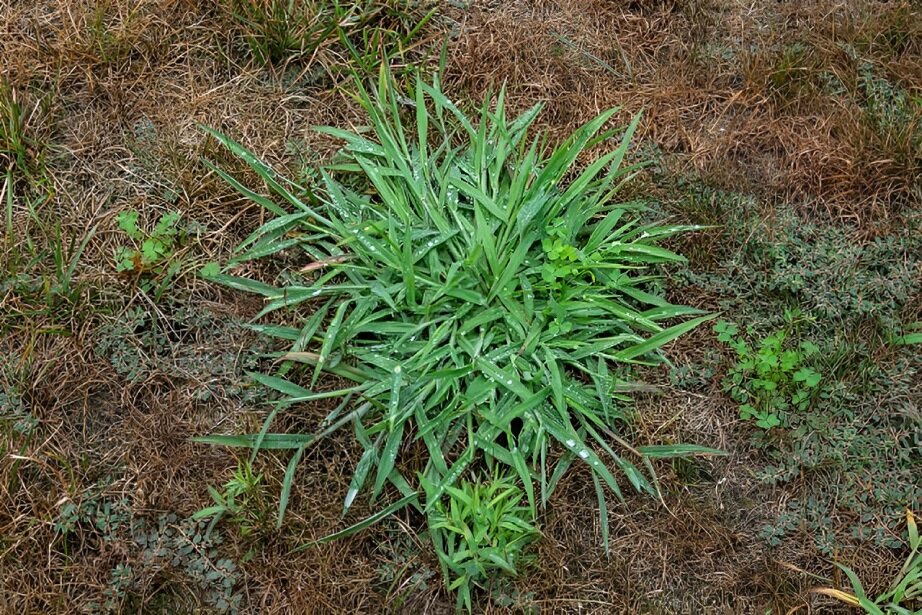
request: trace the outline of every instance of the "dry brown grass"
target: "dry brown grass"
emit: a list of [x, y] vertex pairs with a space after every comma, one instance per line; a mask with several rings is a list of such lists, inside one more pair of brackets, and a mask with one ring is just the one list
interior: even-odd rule
[[[900, 130], [877, 128], [863, 106], [867, 95], [859, 76], [862, 64], [916, 96], [922, 91], [922, 17], [918, 5], [905, 2], [855, 2], [821, 1], [794, 4], [746, 3], [721, 0], [690, 2], [616, 2], [559, 0], [509, 3], [477, 8], [466, 18], [464, 30], [452, 49], [451, 77], [458, 89], [479, 97], [488, 88], [506, 82], [520, 105], [546, 102], [545, 126], [562, 135], [603, 108], [622, 104], [629, 113], [644, 109], [643, 137], [657, 146], [674, 172], [697, 174], [717, 185], [787, 201], [802, 201], [813, 210], [869, 225], [895, 217], [904, 206], [919, 203], [922, 171], [921, 105], [915, 104]], [[842, 92], [831, 96], [827, 80], [839, 80]]]
[[[0, 613], [75, 613], [102, 595], [114, 565], [139, 556], [128, 544], [106, 544], [91, 527], [64, 538], [52, 527], [64, 504], [89, 497], [127, 499], [137, 516], [187, 515], [210, 503], [205, 487], [224, 483], [238, 460], [227, 450], [192, 444], [189, 438], [216, 430], [234, 432], [260, 424], [266, 410], [220, 394], [205, 402], [193, 398], [202, 377], [161, 366], [132, 382], [94, 351], [103, 324], [118, 321], [129, 307], [170, 312], [168, 307], [151, 305], [132, 279], [115, 275], [113, 252], [121, 238], [114, 221], [118, 211], [137, 210], [147, 222], [172, 209], [206, 229], [186, 251], [190, 266], [221, 258], [258, 223], [260, 214], [199, 163], [200, 155], [235, 165], [201, 135], [197, 123], [226, 131], [271, 163], [292, 173], [331, 154], [333, 143], [309, 131], [313, 124], [358, 124], [358, 111], [338, 92], [304, 77], [315, 67], [343, 60], [332, 47], [293, 70], [260, 67], [235, 47], [233, 24], [216, 3], [187, 0], [0, 0], [0, 71], [30, 110], [43, 98], [48, 110], [30, 115], [27, 132], [48, 149], [43, 158], [55, 197], [41, 207], [40, 216], [60, 223], [65, 237], [79, 239], [96, 227], [76, 273], [87, 290], [80, 308], [36, 315], [38, 298], [8, 291], [0, 300], [0, 356], [17, 358], [3, 384], [19, 391], [42, 426], [32, 440], [3, 432], [0, 466]], [[869, 125], [862, 106], [859, 66], [841, 47], [848, 42], [874, 68], [915, 97], [922, 93], [922, 17], [917, 3], [820, 0], [808, 3], [698, 1], [482, 0], [467, 11], [445, 6], [445, 21], [431, 27], [458, 30], [449, 43], [449, 86], [462, 98], [479, 99], [505, 81], [514, 107], [546, 102], [541, 126], [558, 138], [606, 107], [623, 104], [626, 114], [645, 109], [641, 140], [658, 148], [669, 171], [777, 199], [802, 201], [814, 211], [871, 225], [893, 220], [906, 204], [919, 204], [920, 145], [907, 130], [888, 134]], [[762, 613], [765, 609], [833, 612], [806, 593], [811, 581], [781, 565], [782, 560], [812, 571], [820, 562], [814, 553], [768, 553], [755, 530], [788, 495], [761, 487], [751, 478], [743, 436], [733, 431], [733, 411], [708, 398], [674, 392], [641, 400], [639, 430], [653, 441], [664, 436], [726, 448], [732, 457], [704, 464], [710, 480], [688, 484], [665, 464], [666, 506], [633, 497], [612, 515], [613, 557], [601, 550], [590, 482], [577, 474], [562, 487], [548, 511], [537, 569], [517, 581], [520, 607], [548, 613]], [[381, 580], [380, 568], [394, 567], [400, 540], [414, 545], [420, 520], [407, 515], [343, 542], [293, 553], [294, 548], [341, 526], [341, 501], [356, 453], [346, 438], [316, 448], [299, 470], [286, 528], [246, 539], [229, 528], [223, 552], [238, 562], [254, 547], [238, 588], [253, 613], [450, 612], [451, 601], [433, 576], [413, 590], [412, 574], [437, 568], [433, 556], [420, 546], [393, 580]], [[185, 274], [176, 284], [176, 297], [221, 319], [250, 317], [259, 308]], [[161, 361], [180, 365], [179, 354], [249, 353], [249, 338], [220, 339], [195, 331], [183, 334]], [[142, 579], [141, 605], [170, 592], [188, 601], [195, 590], [181, 575], [162, 573]], [[14, 204], [15, 232], [47, 247], [30, 217], [28, 194], [19, 191]], [[271, 495], [277, 493], [286, 459], [266, 456], [257, 461]], [[832, 99], [819, 89], [822, 72], [835, 73], [847, 93]], [[279, 429], [307, 424], [323, 410], [315, 406], [285, 420]], [[804, 53], [784, 55], [795, 42], [805, 45]], [[892, 565], [884, 557], [866, 569]], [[4, 259], [23, 244], [4, 247]], [[511, 610], [487, 604], [488, 613]]]

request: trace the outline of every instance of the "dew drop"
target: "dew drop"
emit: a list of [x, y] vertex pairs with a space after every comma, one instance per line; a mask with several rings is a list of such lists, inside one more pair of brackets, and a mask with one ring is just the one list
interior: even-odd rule
[[575, 447], [576, 442], [574, 440], [570, 439], [565, 442], [566, 446], [570, 448]]
[[587, 450], [580, 450], [578, 454], [580, 458], [586, 460], [589, 456], [589, 454]]
[[400, 374], [402, 370], [401, 366], [400, 365], [396, 365], [393, 370], [395, 374]]

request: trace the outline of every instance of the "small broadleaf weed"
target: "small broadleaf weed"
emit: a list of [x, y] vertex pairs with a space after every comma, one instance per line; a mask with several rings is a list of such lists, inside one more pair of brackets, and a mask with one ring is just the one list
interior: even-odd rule
[[736, 361], [731, 368], [724, 382], [725, 389], [729, 392], [734, 401], [739, 402], [740, 419], [754, 419], [757, 426], [767, 431], [783, 424], [786, 413], [807, 410], [818, 391], [822, 376], [810, 360], [820, 349], [810, 341], [795, 343], [792, 339], [796, 330], [799, 313], [791, 311], [786, 319], [786, 326], [761, 339], [756, 346], [751, 345], [747, 337], [741, 334], [737, 325], [726, 321], [719, 321], [714, 327], [718, 340], [730, 346], [736, 354]]

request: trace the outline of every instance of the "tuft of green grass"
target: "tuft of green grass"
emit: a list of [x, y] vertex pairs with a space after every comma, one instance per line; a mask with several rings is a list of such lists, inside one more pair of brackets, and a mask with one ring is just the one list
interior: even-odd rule
[[[528, 134], [542, 107], [537, 105], [515, 119], [507, 117], [503, 90], [472, 119], [443, 94], [437, 75], [431, 84], [419, 79], [408, 97], [399, 96], [383, 65], [375, 91], [357, 86], [371, 126], [357, 133], [330, 127], [317, 129], [346, 143], [337, 162], [321, 172], [322, 184], [312, 191], [291, 185], [228, 136], [207, 130], [258, 173], [284, 205], [248, 189], [216, 166], [213, 171], [275, 216], [242, 243], [227, 268], [284, 251], [301, 264], [277, 286], [210, 270], [212, 281], [264, 296], [266, 303], [257, 320], [283, 309], [313, 308], [297, 326], [253, 325], [292, 346], [281, 358], [287, 371], [297, 362], [308, 367], [308, 387], [277, 375], [251, 374], [254, 380], [280, 393], [279, 408], [336, 397], [343, 400], [310, 434], [269, 433], [274, 410], [259, 434], [209, 437], [199, 441], [226, 445], [294, 450], [282, 491], [278, 522], [282, 522], [296, 466], [306, 449], [330, 433], [349, 425], [365, 451], [355, 468], [343, 506], [345, 515], [361, 492], [375, 502], [391, 486], [403, 497], [369, 519], [337, 534], [349, 534], [411, 502], [428, 515], [456, 483], [486, 464], [505, 468], [521, 481], [533, 519], [572, 463], [586, 464], [595, 483], [607, 548], [606, 490], [622, 497], [621, 480], [642, 493], [658, 493], [650, 458], [717, 451], [693, 446], [634, 447], [627, 441], [624, 386], [613, 369], [619, 364], [659, 364], [662, 347], [712, 317], [698, 310], [672, 304], [651, 292], [658, 268], [684, 259], [657, 244], [663, 239], [698, 227], [640, 223], [640, 204], [617, 202], [618, 191], [639, 168], [623, 165], [639, 116], [626, 127], [605, 129], [618, 109], [605, 110], [549, 152], [542, 136]], [[316, 387], [325, 373], [344, 379], [349, 385], [333, 391]], [[609, 144], [614, 147], [582, 168], [578, 162], [591, 148]], [[422, 457], [421, 468], [406, 465]]]
[[221, 491], [209, 486], [209, 494], [214, 502], [212, 506], [201, 509], [190, 517], [195, 521], [208, 518], [212, 519], [208, 527], [208, 534], [223, 517], [229, 516], [240, 529], [242, 535], [247, 536], [267, 524], [263, 522], [265, 515], [260, 514], [264, 508], [261, 504], [262, 485], [263, 475], [254, 473], [251, 461], [241, 462]]
[[529, 558], [524, 552], [528, 546], [542, 535], [531, 522], [529, 507], [523, 503], [526, 494], [508, 477], [495, 476], [486, 482], [463, 481], [459, 487], [449, 487], [449, 505], [438, 504], [429, 517], [429, 528], [449, 589], [457, 592], [457, 607], [472, 612], [471, 591], [474, 586], [486, 587], [500, 575], [515, 575]]
[[0, 316], [0, 332], [18, 327], [24, 322], [39, 316], [64, 323], [77, 314], [84, 305], [87, 294], [86, 285], [77, 280], [75, 275], [77, 267], [89, 242], [95, 234], [97, 228], [90, 229], [79, 242], [72, 236], [69, 242], [58, 224], [52, 227], [43, 226], [44, 240], [49, 245], [39, 247], [29, 238], [0, 260], [6, 276], [0, 282], [0, 292], [5, 298], [8, 308]]
[[40, 99], [30, 108], [24, 102], [21, 93], [5, 79], [0, 79], [0, 165], [10, 184], [13, 178], [22, 178], [30, 182], [44, 181], [44, 157], [47, 146], [37, 133], [35, 124], [47, 115], [49, 101], [47, 96]]
[[359, 72], [377, 65], [381, 60], [403, 54], [410, 48], [419, 33], [435, 14], [439, 3], [423, 3], [406, 0], [335, 0], [331, 1], [303, 0], [224, 0], [225, 7], [237, 24], [249, 53], [261, 64], [273, 65], [301, 59], [314, 59], [317, 53], [332, 46], [345, 50], [358, 65]]
[[24, 252], [32, 252], [32, 238], [27, 235], [16, 237], [17, 230], [14, 223], [17, 209], [25, 206], [29, 220], [40, 222], [37, 211], [51, 196], [52, 188], [45, 161], [49, 146], [46, 136], [51, 97], [46, 94], [30, 104], [24, 99], [21, 91], [15, 88], [4, 78], [0, 77], [0, 175], [0, 205], [3, 209], [6, 240], [15, 260]]

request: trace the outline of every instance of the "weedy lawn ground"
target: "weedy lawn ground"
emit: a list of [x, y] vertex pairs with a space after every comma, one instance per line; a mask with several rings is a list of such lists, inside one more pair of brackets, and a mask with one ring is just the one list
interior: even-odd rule
[[[808, 591], [822, 583], [848, 588], [832, 559], [852, 566], [871, 593], [885, 588], [904, 558], [904, 508], [922, 502], [922, 352], [892, 342], [910, 323], [922, 321], [922, 7], [919, 3], [830, 0], [790, 3], [719, 0], [523, 0], [428, 3], [374, 2], [364, 11], [340, 2], [342, 37], [320, 19], [274, 20], [258, 10], [273, 3], [246, 0], [0, 0], [0, 171], [3, 244], [0, 248], [0, 611], [7, 613], [130, 612], [450, 612], [453, 606], [414, 514], [403, 513], [349, 539], [297, 552], [295, 548], [343, 526], [339, 514], [358, 449], [348, 438], [336, 437], [311, 450], [299, 468], [285, 526], [272, 529], [286, 457], [259, 454], [239, 511], [212, 530], [188, 517], [213, 502], [207, 487], [226, 485], [246, 457], [191, 441], [197, 435], [256, 431], [267, 413], [266, 396], [244, 373], [265, 366], [271, 344], [241, 326], [259, 310], [259, 301], [206, 282], [195, 274], [207, 262], [220, 261], [261, 222], [262, 214], [201, 163], [204, 156], [261, 187], [197, 125], [219, 128], [292, 177], [308, 182], [336, 149], [336, 141], [311, 131], [312, 125], [358, 126], [363, 115], [349, 96], [349, 69], [373, 72], [384, 52], [399, 73], [412, 63], [432, 71], [447, 40], [444, 82], [459, 103], [476, 101], [505, 83], [514, 110], [545, 101], [540, 127], [559, 139], [608, 106], [622, 105], [624, 119], [643, 109], [635, 157], [654, 162], [629, 190], [651, 204], [652, 216], [714, 226], [673, 245], [690, 260], [662, 283], [670, 298], [716, 312], [748, 332], [752, 345], [785, 326], [784, 311], [798, 309], [795, 337], [822, 347], [823, 399], [767, 432], [745, 419], [721, 384], [734, 365], [733, 352], [705, 327], [669, 347], [671, 370], [637, 370], [632, 377], [656, 387], [634, 398], [637, 442], [690, 442], [724, 449], [728, 457], [658, 463], [664, 501], [633, 495], [611, 509], [611, 557], [604, 556], [589, 473], [570, 472], [544, 513], [536, 566], [478, 601], [484, 612], [835, 613], [833, 601]], [[329, 409], [318, 403], [284, 415], [279, 429], [310, 431]], [[244, 272], [266, 280], [293, 265], [280, 258]]]

